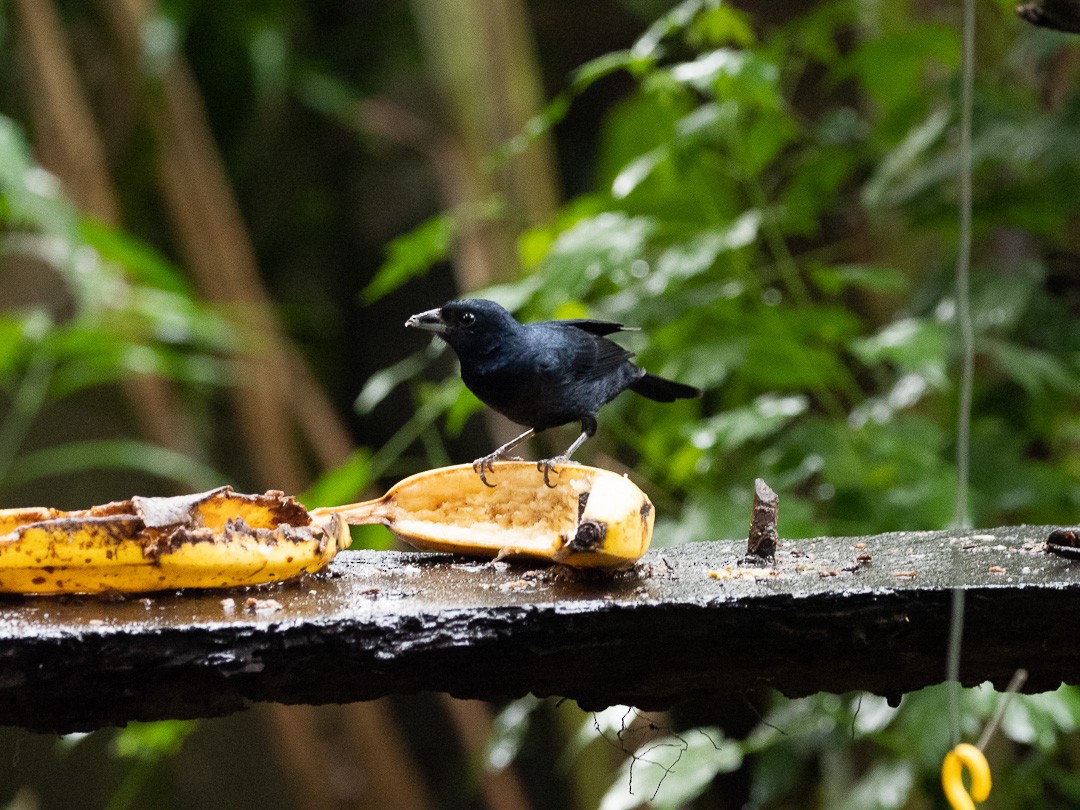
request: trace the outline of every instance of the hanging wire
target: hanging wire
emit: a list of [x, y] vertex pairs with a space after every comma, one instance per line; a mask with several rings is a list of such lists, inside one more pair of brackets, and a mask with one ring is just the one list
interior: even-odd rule
[[976, 745], [978, 749], [985, 750], [990, 740], [996, 732], [1002, 721], [1009, 704], [1014, 696], [1024, 685], [1028, 677], [1028, 670], [1021, 668], [1016, 671], [998, 703], [994, 713], [984, 729]]
[[[956, 445], [956, 464], [957, 476], [954, 520], [958, 528], [967, 529], [971, 527], [969, 496], [970, 454], [970, 430], [974, 368], [974, 332], [971, 313], [970, 284], [972, 229], [972, 159], [971, 137], [974, 84], [975, 0], [963, 0], [962, 65], [959, 153], [959, 234], [956, 267], [956, 310], [961, 359]], [[961, 588], [953, 588], [946, 678], [949, 684], [949, 708], [951, 731], [954, 746], [959, 743], [961, 730], [959, 669], [965, 605], [964, 592]], [[955, 561], [960, 552], [957, 546], [953, 552]]]
[[959, 240], [956, 267], [956, 310], [961, 359], [961, 373], [958, 410], [956, 452], [957, 485], [955, 507], [955, 524], [961, 528], [971, 528], [969, 499], [970, 453], [970, 429], [974, 368], [974, 332], [971, 310], [970, 277], [972, 242], [972, 170], [971, 141], [974, 74], [975, 0], [964, 0], [962, 85], [959, 154]]

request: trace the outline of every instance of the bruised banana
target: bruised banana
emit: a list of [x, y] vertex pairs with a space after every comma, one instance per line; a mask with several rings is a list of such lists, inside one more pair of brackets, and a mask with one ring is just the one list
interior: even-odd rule
[[426, 471], [400, 481], [381, 498], [364, 503], [311, 510], [311, 517], [316, 523], [338, 516], [351, 525], [382, 523], [408, 544], [421, 549], [494, 557], [523, 556], [545, 559], [579, 567], [619, 569], [632, 565], [649, 548], [654, 518], [653, 507], [647, 496], [626, 477], [610, 471], [574, 464], [555, 466], [550, 477], [557, 485], [547, 487], [534, 462], [499, 462], [490, 478], [497, 486], [485, 486], [471, 465], [459, 465]]
[[528, 556], [583, 567], [618, 569], [632, 565], [649, 548], [654, 510], [647, 496], [624, 476], [600, 469], [576, 465], [555, 466], [556, 487], [548, 487], [531, 462], [498, 463], [495, 488], [485, 486], [470, 464], [431, 470], [402, 480], [381, 498], [364, 503], [306, 511], [295, 499], [275, 491], [260, 495], [237, 494], [226, 486], [201, 494], [167, 498], [137, 497], [77, 511], [34, 508], [0, 510], [0, 592], [34, 594], [124, 592], [245, 586], [279, 581], [319, 570], [350, 543], [346, 524], [382, 523], [416, 548], [495, 557]]
[[170, 498], [134, 498], [77, 511], [65, 512], [48, 508], [0, 509], [0, 592], [51, 593], [141, 592], [168, 589], [242, 586], [279, 581], [319, 569], [350, 542], [346, 525], [336, 518], [313, 524], [306, 510], [292, 498], [277, 491], [255, 496], [234, 493], [227, 486], [204, 493]]

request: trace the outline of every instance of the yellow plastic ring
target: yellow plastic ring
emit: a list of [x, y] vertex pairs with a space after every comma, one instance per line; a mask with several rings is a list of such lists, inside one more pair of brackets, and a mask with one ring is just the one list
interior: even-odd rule
[[[945, 795], [953, 810], [975, 810], [975, 801], [982, 802], [987, 799], [991, 790], [991, 777], [989, 765], [982, 751], [975, 746], [967, 743], [961, 743], [946, 754], [942, 768], [942, 784]], [[971, 784], [970, 793], [964, 786], [962, 778], [962, 767], [967, 766], [970, 776]]]

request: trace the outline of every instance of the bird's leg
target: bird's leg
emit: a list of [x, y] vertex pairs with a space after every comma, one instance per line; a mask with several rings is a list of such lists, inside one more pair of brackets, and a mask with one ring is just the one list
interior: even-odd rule
[[535, 430], [531, 428], [498, 448], [492, 453], [477, 459], [473, 463], [473, 468], [479, 475], [482, 482], [487, 486], [492, 487], [496, 486], [486, 480], [486, 471], [493, 471], [493, 461], [504, 459], [509, 452], [535, 434]]
[[590, 416], [581, 419], [582, 432], [564, 453], [552, 458], [542, 460], [537, 463], [538, 470], [543, 472], [545, 485], [552, 489], [555, 485], [550, 483], [549, 477], [550, 473], [555, 466], [569, 461], [571, 457], [589, 437], [593, 436], [598, 428], [595, 418]]

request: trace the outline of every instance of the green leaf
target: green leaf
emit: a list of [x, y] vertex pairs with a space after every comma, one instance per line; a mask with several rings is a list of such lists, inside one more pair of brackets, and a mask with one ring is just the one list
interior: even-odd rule
[[645, 217], [630, 217], [619, 212], [608, 212], [580, 221], [557, 238], [548, 254], [546, 261], [549, 265], [557, 265], [557, 270], [577, 274], [578, 267], [583, 264], [592, 276], [626, 265], [643, 253], [648, 240], [655, 230], [655, 222]]
[[853, 784], [844, 786], [843, 795], [835, 797], [835, 802], [830, 805], [837, 810], [865, 810], [870, 807], [876, 810], [897, 810], [909, 806], [909, 799], [917, 781], [913, 763], [907, 760], [877, 761]]
[[0, 382], [7, 380], [14, 374], [26, 355], [29, 347], [40, 340], [41, 323], [33, 323], [40, 320], [42, 313], [32, 312], [22, 316], [0, 316]]
[[[532, 227], [523, 232], [518, 241], [518, 255], [523, 269], [530, 272], [536, 269], [560, 234], [582, 220], [592, 217], [609, 209], [611, 200], [605, 195], [592, 194], [579, 197], [567, 203], [556, 215], [553, 221]], [[509, 283], [512, 285], [536, 284], [536, 276], [528, 275], [519, 281]], [[519, 308], [508, 306], [511, 311]]]
[[748, 126], [743, 127], [743, 138], [736, 142], [742, 163], [747, 174], [754, 176], [763, 173], [771, 163], [776, 160], [784, 149], [791, 144], [797, 133], [796, 125], [784, 110], [767, 110], [754, 117]]
[[637, 157], [624, 167], [614, 179], [611, 189], [612, 196], [616, 199], [622, 199], [629, 195], [656, 167], [663, 160], [667, 157], [668, 153], [666, 147], [658, 147]]
[[1029, 312], [1034, 298], [1039, 294], [1046, 276], [1037, 265], [1011, 267], [1007, 273], [982, 274], [973, 285], [971, 307], [973, 320], [976, 333], [994, 332], [998, 334], [1011, 332], [1021, 324]]
[[290, 35], [282, 26], [259, 22], [249, 36], [248, 47], [252, 78], [256, 94], [262, 101], [277, 102], [284, 98], [288, 91], [291, 74], [290, 44], [287, 39]]
[[913, 96], [924, 94], [924, 78], [929, 66], [935, 64], [953, 68], [959, 64], [960, 46], [958, 33], [955, 27], [930, 23], [910, 23], [869, 38], [859, 45], [848, 59], [847, 70], [858, 75], [869, 94], [888, 109], [896, 108]]
[[[207, 352], [231, 353], [240, 349], [241, 332], [233, 319], [212, 307], [175, 293], [141, 286], [130, 291], [127, 302], [128, 310], [117, 313], [113, 324], [119, 329], [125, 323], [132, 323], [145, 329], [135, 337], [167, 346], [184, 346]], [[137, 318], [146, 319], [140, 323]]]
[[[917, 169], [929, 161], [929, 152], [941, 142], [952, 120], [952, 116], [949, 110], [942, 108], [931, 111], [922, 123], [909, 130], [901, 142], [879, 162], [875, 171], [865, 184], [862, 193], [863, 204], [871, 209], [895, 205], [908, 200], [912, 195], [912, 176], [918, 174]], [[916, 188], [920, 188], [925, 184], [921, 183]]]
[[581, 719], [576, 731], [566, 744], [563, 753], [563, 761], [569, 761], [581, 755], [584, 750], [598, 740], [606, 740], [613, 736], [617, 736], [633, 716], [636, 710], [632, 707], [621, 705], [615, 705], [589, 713]]
[[587, 89], [598, 80], [622, 69], [638, 72], [652, 64], [652, 60], [639, 57], [629, 50], [621, 50], [607, 53], [593, 59], [580, 66], [570, 76], [570, 86], [574, 93], [580, 93]]
[[[55, 328], [46, 337], [43, 344], [50, 354], [60, 362], [53, 393], [57, 396], [63, 396], [85, 387], [118, 380], [133, 374], [153, 374], [196, 384], [225, 385], [232, 379], [234, 370], [227, 359], [193, 350], [185, 344], [174, 346], [144, 333], [149, 329], [130, 312], [114, 314], [106, 320], [81, 318]], [[163, 320], [183, 319], [183, 306], [160, 314]], [[193, 320], [192, 327], [212, 330], [215, 318]], [[178, 334], [170, 331], [169, 338], [177, 338]]]
[[889, 704], [889, 700], [883, 697], [866, 693], [859, 693], [852, 701], [851, 711], [853, 715], [852, 726], [853, 730], [859, 737], [874, 736], [890, 725], [895, 719], [898, 713], [898, 708]]
[[77, 213], [75, 207], [65, 196], [58, 179], [32, 161], [30, 148], [21, 127], [10, 118], [0, 115], [0, 195], [6, 204], [5, 219], [15, 226], [27, 226], [42, 233], [61, 237], [66, 247], [74, 242], [77, 229]]
[[710, 270], [722, 253], [747, 247], [757, 240], [762, 220], [760, 211], [752, 209], [745, 212], [728, 225], [698, 231], [689, 241], [671, 246], [662, 252], [655, 263], [655, 273], [670, 279], [684, 279], [691, 278]]
[[688, 32], [688, 40], [697, 47], [731, 44], [743, 47], [751, 47], [756, 41], [752, 23], [748, 15], [725, 2], [723, 5], [704, 11], [694, 20]]
[[695, 147], [711, 146], [729, 132], [733, 123], [730, 113], [733, 109], [711, 101], [700, 105], [675, 122], [674, 141], [679, 147], [680, 152], [685, 152]]
[[459, 379], [457, 382], [460, 387], [456, 397], [447, 409], [445, 417], [446, 421], [445, 425], [446, 433], [453, 438], [459, 436], [469, 418], [474, 414], [483, 410], [485, 406]]
[[837, 295], [851, 288], [863, 289], [879, 293], [899, 294], [908, 290], [911, 281], [904, 272], [896, 268], [860, 265], [834, 265], [813, 268], [810, 275], [814, 283], [821, 291], [831, 295]]
[[740, 336], [720, 340], [706, 339], [685, 348], [680, 355], [681, 364], [687, 371], [674, 375], [676, 377], [706, 390], [718, 387], [745, 363], [748, 339]]
[[560, 234], [551, 247], [540, 268], [545, 284], [537, 291], [541, 309], [550, 312], [564, 301], [586, 298], [592, 286], [600, 280], [625, 277], [632, 263], [643, 256], [649, 241], [657, 226], [655, 221], [648, 217], [632, 217], [620, 212], [609, 212], [582, 220]]
[[723, 452], [734, 450], [748, 442], [764, 438], [777, 432], [794, 419], [807, 411], [810, 401], [803, 395], [781, 397], [768, 394], [758, 397], [751, 406], [728, 410], [709, 418], [695, 426], [689, 440], [696, 447], [702, 450], [718, 449]]
[[520, 132], [507, 140], [494, 150], [493, 154], [485, 162], [485, 169], [493, 172], [505, 167], [511, 159], [524, 153], [532, 143], [542, 136], [552, 131], [556, 124], [562, 121], [569, 111], [572, 97], [570, 92], [556, 94], [540, 111], [525, 122]]
[[163, 479], [176, 481], [195, 491], [208, 490], [227, 482], [219, 472], [191, 457], [166, 448], [140, 441], [125, 439], [75, 441], [24, 454], [12, 463], [11, 470], [4, 483], [9, 486], [16, 486], [45, 477], [108, 469], [116, 469], [136, 471]]
[[854, 427], [860, 427], [871, 421], [878, 423], [884, 423], [892, 419], [898, 412], [912, 407], [922, 400], [927, 394], [932, 392], [934, 385], [940, 386], [943, 380], [935, 375], [934, 378], [915, 372], [908, 372], [899, 376], [890, 390], [881, 396], [872, 396], [853, 407], [849, 415], [849, 423]]
[[882, 362], [892, 362], [902, 369], [911, 370], [939, 369], [946, 360], [952, 341], [948, 328], [943, 324], [920, 318], [903, 318], [885, 326], [875, 335], [851, 341], [850, 349], [865, 363], [870, 364]]
[[662, 737], [642, 746], [621, 767], [614, 782], [601, 801], [599, 810], [633, 810], [644, 805], [661, 810], [673, 810], [684, 806], [702, 793], [719, 773], [732, 772], [740, 767], [743, 757], [738, 744], [724, 738], [720, 728], [693, 728], [681, 734]]
[[802, 235], [816, 235], [822, 223], [823, 215], [836, 203], [841, 185], [850, 177], [857, 165], [857, 153], [848, 147], [838, 146], [824, 146], [808, 150], [783, 194], [783, 225], [789, 232]]
[[176, 755], [180, 750], [187, 738], [199, 728], [199, 722], [192, 720], [166, 720], [153, 722], [132, 722], [116, 733], [112, 743], [112, 752], [117, 758], [153, 762]]
[[319, 113], [350, 127], [354, 125], [357, 109], [362, 100], [361, 95], [339, 78], [312, 66], [297, 70], [294, 81], [296, 93], [300, 100]]
[[1050, 751], [1055, 750], [1059, 743], [1059, 735], [1075, 732], [1077, 728], [1077, 719], [1074, 712], [1073, 699], [1063, 691], [1071, 687], [1062, 687], [1055, 691], [1032, 695], [1015, 695], [1008, 707], [1002, 721], [1002, 730], [1007, 737], [1016, 742]]
[[743, 371], [748, 378], [762, 388], [776, 390], [803, 389], [834, 385], [844, 379], [841, 361], [833, 347], [809, 344], [796, 333], [762, 330], [750, 339]]
[[678, 64], [670, 68], [670, 75], [677, 83], [689, 85], [701, 93], [715, 96], [719, 102], [735, 100], [741, 104], [774, 108], [782, 102], [779, 93], [779, 80], [780, 74], [778, 66], [760, 54], [749, 51], [726, 48], [720, 48], [700, 55], [692, 61]]
[[364, 304], [371, 304], [398, 288], [411, 279], [426, 274], [433, 264], [448, 257], [452, 244], [454, 229], [453, 218], [444, 214], [430, 218], [409, 232], [394, 239], [387, 246], [387, 258], [372, 280], [361, 293]]
[[[653, 149], [667, 149], [674, 135], [676, 123], [697, 107], [689, 98], [648, 93], [638, 93], [615, 105], [605, 120], [598, 158], [597, 183], [600, 188], [612, 188], [615, 179], [632, 162]], [[597, 215], [596, 210], [589, 215]]]
[[86, 242], [97, 250], [103, 259], [121, 265], [127, 272], [130, 279], [139, 284], [155, 287], [192, 299], [194, 292], [180, 270], [148, 244], [124, 232], [88, 218], [82, 218], [79, 224], [80, 235]]
[[309, 509], [324, 506], [334, 506], [354, 502], [360, 497], [360, 493], [372, 483], [370, 460], [372, 454], [365, 448], [358, 448], [351, 453], [348, 459], [336, 467], [323, 473], [298, 499]]
[[517, 756], [527, 733], [531, 727], [531, 716], [544, 705], [542, 700], [532, 695], [528, 695], [506, 705], [493, 719], [491, 730], [483, 754], [484, 770], [488, 772], [499, 772], [509, 767]]
[[980, 342], [981, 348], [992, 357], [1003, 371], [1030, 394], [1037, 395], [1050, 390], [1071, 396], [1080, 396], [1080, 373], [1049, 352], [987, 337]]
[[641, 59], [658, 57], [663, 40], [686, 28], [703, 9], [719, 5], [718, 0], [684, 0], [657, 19], [633, 45], [632, 52], [635, 57]]
[[403, 382], [417, 377], [433, 360], [445, 351], [446, 345], [442, 340], [433, 340], [426, 349], [411, 354], [390, 366], [375, 373], [368, 378], [354, 402], [354, 410], [362, 416], [370, 413], [396, 388]]

